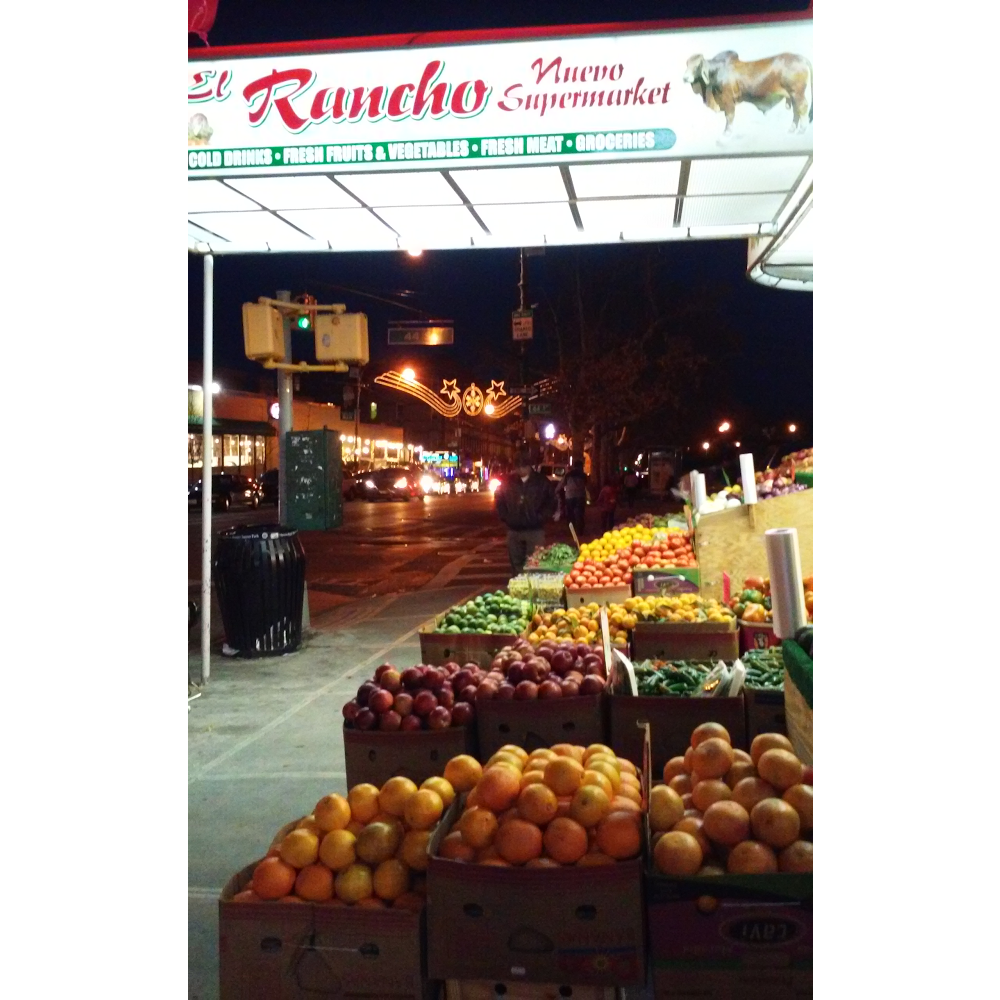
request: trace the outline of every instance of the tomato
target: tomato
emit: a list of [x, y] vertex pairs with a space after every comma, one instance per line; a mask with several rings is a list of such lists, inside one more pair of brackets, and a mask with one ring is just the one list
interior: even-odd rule
[[640, 563], [640, 559], [637, 555], [633, 554], [628, 561], [630, 566], [635, 566]]
[[587, 568], [591, 568], [595, 565], [595, 561], [591, 558], [587, 558], [584, 562], [584, 566]]
[[575, 583], [575, 578], [571, 575], [566, 575], [564, 578], [564, 586], [571, 586]]
[[676, 548], [681, 546], [684, 544], [683, 539], [677, 535], [673, 535], [668, 538], [668, 544], [670, 548]]
[[575, 571], [581, 571], [584, 567], [584, 562], [578, 561], [573, 563], [572, 569]]
[[758, 576], [747, 578], [744, 582], [744, 590], [752, 590], [763, 591], [764, 587], [764, 579]]

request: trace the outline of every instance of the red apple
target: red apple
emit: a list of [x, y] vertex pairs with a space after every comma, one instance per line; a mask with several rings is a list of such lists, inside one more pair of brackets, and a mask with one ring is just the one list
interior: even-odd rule
[[561, 649], [552, 655], [551, 665], [553, 672], [561, 676], [565, 676], [572, 667], [575, 659], [573, 653], [566, 649]]
[[595, 674], [590, 674], [584, 678], [580, 685], [580, 695], [595, 695], [603, 692], [605, 685], [603, 678]]
[[357, 702], [363, 707], [367, 706], [370, 695], [379, 689], [372, 681], [365, 681], [359, 688], [356, 697]]
[[400, 715], [391, 709], [380, 716], [378, 726], [379, 730], [386, 732], [396, 731], [400, 729], [402, 720]]
[[455, 696], [453, 691], [450, 686], [441, 689], [437, 694], [439, 705], [449, 710], [455, 705]]
[[515, 686], [509, 682], [505, 682], [498, 687], [495, 697], [495, 700], [510, 700], [514, 698], [515, 692]]
[[515, 685], [524, 679], [524, 665], [520, 662], [515, 662], [510, 664], [507, 670], [507, 680], [511, 685]]
[[514, 697], [517, 700], [535, 700], [538, 696], [538, 688], [537, 684], [529, 680], [523, 680], [516, 686]]
[[423, 717], [427, 717], [438, 705], [437, 699], [432, 692], [425, 689], [420, 691], [414, 696], [413, 707], [414, 714]]
[[403, 718], [401, 724], [401, 730], [405, 732], [411, 732], [423, 729], [423, 720], [418, 716], [412, 714]]
[[381, 688], [394, 694], [398, 693], [401, 689], [402, 685], [401, 676], [399, 672], [391, 668], [390, 670], [384, 671], [378, 680]]
[[345, 719], [348, 723], [353, 723], [361, 707], [354, 699], [344, 704], [342, 711]]
[[574, 697], [580, 694], [579, 684], [573, 680], [563, 679], [560, 684], [563, 697]]
[[496, 694], [498, 687], [494, 682], [484, 680], [478, 686], [476, 690], [475, 699], [477, 701], [493, 699]]
[[459, 691], [458, 702], [463, 702], [470, 703], [475, 701], [477, 689], [476, 685], [470, 683]]
[[402, 673], [401, 678], [403, 686], [410, 690], [415, 690], [421, 687], [422, 681], [422, 673], [415, 667], [408, 667]]
[[384, 663], [376, 669], [374, 676], [375, 681], [379, 682], [384, 673], [391, 670], [395, 670], [394, 666], [388, 663]]
[[429, 669], [424, 677], [424, 687], [432, 691], [437, 692], [441, 690], [448, 676], [443, 670], [437, 669]]
[[354, 721], [355, 726], [360, 730], [366, 731], [372, 729], [375, 725], [377, 720], [375, 715], [369, 708], [362, 708], [358, 713]]
[[400, 692], [395, 697], [393, 704], [393, 709], [403, 718], [409, 716], [413, 710], [413, 696], [406, 692]]
[[562, 696], [562, 690], [558, 681], [554, 680], [545, 680], [538, 686], [538, 699], [545, 699], [558, 698]]
[[389, 691], [383, 689], [379, 689], [370, 696], [368, 703], [368, 707], [377, 714], [381, 714], [388, 711], [392, 708], [394, 700], [393, 694]]
[[430, 714], [427, 718], [428, 728], [432, 730], [441, 730], [450, 727], [452, 719], [451, 713], [447, 709], [442, 706], [437, 706]]
[[455, 706], [451, 713], [453, 726], [462, 726], [471, 723], [475, 715], [474, 705], [466, 702], [458, 702]]

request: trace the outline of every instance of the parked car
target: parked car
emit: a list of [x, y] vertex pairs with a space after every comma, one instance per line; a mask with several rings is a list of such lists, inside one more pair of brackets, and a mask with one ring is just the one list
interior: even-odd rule
[[413, 474], [398, 468], [385, 468], [364, 473], [355, 478], [353, 486], [353, 494], [362, 499], [375, 500], [382, 499], [391, 500], [395, 499], [409, 501], [412, 497], [420, 495], [420, 487]]
[[435, 472], [430, 470], [422, 471], [417, 474], [417, 481], [424, 495], [446, 495], [450, 493], [450, 482]]
[[468, 473], [461, 473], [454, 478], [453, 483], [453, 490], [456, 494], [467, 493], [478, 493], [480, 490], [480, 483], [479, 479], [476, 475]]
[[[256, 481], [249, 477], [233, 474], [222, 473], [212, 475], [212, 508], [226, 510], [233, 506], [243, 506], [255, 509], [260, 505], [262, 495], [261, 488]], [[188, 501], [198, 507], [202, 506], [202, 479], [189, 484]]]

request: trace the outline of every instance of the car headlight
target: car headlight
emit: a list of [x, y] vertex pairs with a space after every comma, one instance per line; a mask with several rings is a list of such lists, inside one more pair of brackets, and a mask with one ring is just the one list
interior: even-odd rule
[[420, 479], [420, 484], [422, 488], [425, 492], [429, 492], [433, 486], [433, 479], [429, 476], [425, 476]]
[[375, 483], [371, 480], [365, 480], [364, 486], [369, 489], [375, 489]]
[[394, 484], [394, 488], [399, 489], [405, 489], [408, 484], [407, 480], [404, 478], [399, 478]]
[[496, 479], [491, 479], [489, 483], [489, 489], [491, 493], [495, 493], [501, 485], [500, 481]]

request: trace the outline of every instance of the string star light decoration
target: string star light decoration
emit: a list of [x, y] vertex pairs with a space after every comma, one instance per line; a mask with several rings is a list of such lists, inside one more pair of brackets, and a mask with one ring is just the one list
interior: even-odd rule
[[457, 379], [449, 380], [445, 379], [443, 382], [443, 387], [440, 391], [440, 393], [450, 400], [456, 400], [461, 396], [461, 392], [457, 387]]
[[[520, 396], [509, 396], [502, 381], [491, 380], [490, 388], [484, 392], [474, 382], [463, 391], [457, 386], [457, 379], [443, 379], [443, 385], [437, 395], [414, 378], [404, 379], [402, 373], [390, 371], [376, 377], [374, 381], [378, 384], [403, 392], [423, 402], [444, 417], [454, 418], [464, 409], [469, 416], [484, 415], [492, 419], [498, 419], [508, 415], [522, 406], [524, 402]], [[502, 403], [495, 402], [502, 397], [506, 397]], [[446, 402], [440, 398], [445, 397]]]
[[499, 381], [491, 380], [491, 385], [489, 390], [487, 390], [486, 397], [487, 401], [494, 402], [499, 398], [507, 395], [506, 391], [504, 388], [504, 381]]

